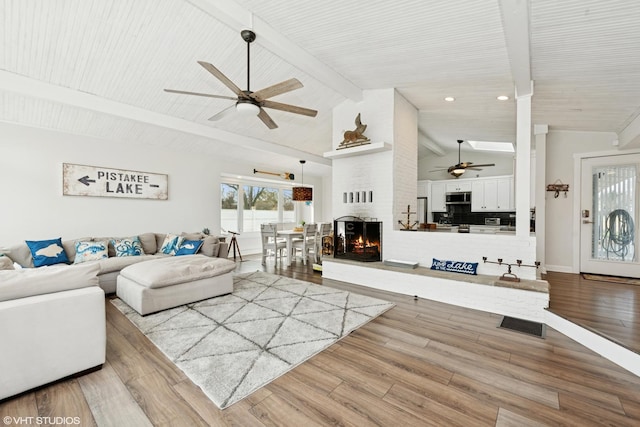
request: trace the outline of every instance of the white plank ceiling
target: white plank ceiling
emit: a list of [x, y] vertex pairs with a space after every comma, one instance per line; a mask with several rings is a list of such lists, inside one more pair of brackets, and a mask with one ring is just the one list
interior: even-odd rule
[[[87, 135], [210, 153], [225, 151], [226, 156], [265, 161], [264, 152], [273, 154], [283, 167], [295, 168], [299, 157], [310, 159], [308, 173], [327, 173], [322, 153], [331, 149], [331, 109], [346, 98], [357, 98], [362, 90], [394, 87], [418, 109], [421, 134], [448, 151], [457, 149], [455, 139], [515, 140], [514, 78], [503, 26], [505, 17], [497, 0], [426, 1], [340, 0], [307, 1], [213, 0], [3, 0], [0, 7], [0, 117], [3, 121]], [[528, 7], [531, 74], [534, 81], [533, 123], [548, 124], [551, 129], [619, 132], [640, 119], [640, 3], [633, 0], [533, 0]], [[268, 109], [279, 128], [271, 131], [258, 120], [230, 116], [216, 123], [206, 120], [234, 101], [164, 93], [167, 88], [232, 96], [232, 92], [196, 63], [200, 60], [212, 63], [241, 88], [246, 86], [246, 47], [238, 32], [250, 26], [259, 35], [251, 50], [251, 90], [257, 90], [295, 76], [305, 87], [273, 99], [318, 110], [316, 119]], [[498, 102], [497, 95], [510, 95], [510, 101]], [[444, 96], [455, 96], [456, 102], [445, 103]]]

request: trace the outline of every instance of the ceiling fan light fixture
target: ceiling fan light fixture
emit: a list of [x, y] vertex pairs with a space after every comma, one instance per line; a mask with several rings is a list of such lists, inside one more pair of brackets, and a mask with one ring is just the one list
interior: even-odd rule
[[464, 174], [465, 170], [464, 168], [457, 167], [450, 172], [451, 174], [452, 175], [457, 178], [458, 177]]
[[240, 102], [239, 100], [236, 104], [236, 112], [243, 117], [257, 116], [260, 111], [260, 107], [257, 105], [250, 102]]
[[448, 96], [443, 99], [448, 102], [452, 102], [455, 101], [455, 98], [451, 96]]
[[498, 97], [497, 95], [497, 100], [501, 101], [505, 101], [509, 100], [509, 96], [503, 95], [499, 95]]

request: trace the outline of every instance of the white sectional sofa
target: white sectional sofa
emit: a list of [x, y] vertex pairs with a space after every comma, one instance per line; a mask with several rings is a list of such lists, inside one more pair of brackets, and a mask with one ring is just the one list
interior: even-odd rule
[[[167, 234], [163, 233], [144, 233], [137, 235], [144, 251], [144, 255], [121, 257], [117, 256], [113, 245], [109, 244], [109, 258], [87, 262], [92, 263], [97, 263], [99, 267], [98, 278], [100, 287], [108, 294], [116, 292], [116, 279], [122, 269], [132, 264], [168, 256], [159, 251]], [[188, 240], [202, 240], [203, 244], [198, 253], [206, 256], [226, 258], [228, 251], [228, 245], [217, 237], [196, 233], [182, 233], [181, 236]], [[33, 268], [34, 264], [32, 255], [26, 243], [22, 243], [0, 250], [0, 252], [24, 268]], [[87, 237], [61, 241], [70, 263], [74, 263], [76, 254], [76, 242], [83, 241], [111, 241], [119, 237]]]
[[85, 265], [69, 266], [48, 266], [35, 269], [7, 270], [0, 271], [0, 340], [2, 347], [0, 354], [0, 400], [65, 377], [85, 371], [100, 368], [105, 361], [106, 337], [104, 292], [98, 285], [99, 265], [94, 262]]
[[[94, 369], [99, 369], [105, 361], [106, 341], [105, 293], [114, 293], [116, 289], [116, 279], [123, 268], [140, 262], [172, 256], [159, 252], [166, 235], [157, 233], [145, 233], [137, 236], [145, 254], [133, 256], [116, 256], [115, 249], [109, 243], [107, 258], [76, 263], [76, 242], [96, 241], [101, 242], [115, 240], [111, 238], [89, 238], [61, 241], [63, 249], [59, 247], [42, 249], [48, 258], [64, 251], [70, 265], [60, 264], [34, 267], [34, 259], [26, 243], [0, 249], [0, 331], [0, 400], [75, 374]], [[185, 240], [203, 240], [199, 250], [200, 257], [227, 257], [227, 244], [212, 236], [206, 236], [200, 233], [182, 233]], [[185, 263], [191, 256], [184, 256]], [[15, 270], [14, 265], [23, 267]], [[182, 257], [175, 257], [178, 263]]]

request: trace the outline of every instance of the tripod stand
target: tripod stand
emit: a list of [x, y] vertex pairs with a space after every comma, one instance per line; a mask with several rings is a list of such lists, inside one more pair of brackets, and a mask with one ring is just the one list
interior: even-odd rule
[[229, 246], [227, 254], [227, 258], [229, 254], [229, 253], [233, 247], [233, 256], [235, 262], [236, 260], [236, 250], [241, 261], [243, 261], [242, 257], [236, 237], [236, 235], [237, 235], [241, 234], [236, 232], [230, 231], [228, 231], [232, 236]]

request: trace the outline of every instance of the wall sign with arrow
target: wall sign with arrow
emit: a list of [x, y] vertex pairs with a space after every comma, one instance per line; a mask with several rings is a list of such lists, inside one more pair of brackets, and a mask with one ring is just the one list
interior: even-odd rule
[[136, 198], [163, 200], [168, 200], [168, 176], [164, 174], [158, 174], [109, 168], [63, 163], [63, 195]]

